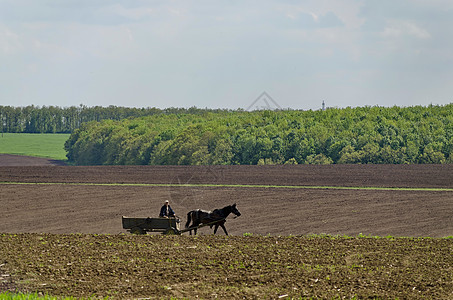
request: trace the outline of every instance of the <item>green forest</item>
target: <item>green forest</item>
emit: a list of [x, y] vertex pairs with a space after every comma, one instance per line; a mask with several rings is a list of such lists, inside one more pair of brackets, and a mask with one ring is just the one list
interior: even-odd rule
[[170, 113], [163, 111], [149, 115], [117, 120], [113, 119], [80, 123], [65, 144], [68, 160], [77, 165], [122, 165], [126, 164], [147, 165], [228, 165], [285, 164], [420, 164], [431, 163], [440, 164], [453, 162], [453, 104], [442, 106], [384, 107], [330, 108], [325, 110], [309, 111], [286, 110], [276, 111], [244, 111], [216, 110], [174, 111]]
[[[196, 114], [204, 113], [208, 109], [201, 109], [193, 107], [189, 108], [168, 108], [163, 110], [156, 108], [133, 108], [112, 106], [106, 107], [97, 106], [93, 107], [88, 107], [84, 105], [67, 107], [63, 108], [55, 106], [43, 106], [41, 107], [32, 105], [24, 107], [0, 106], [0, 128], [2, 133], [71, 133], [83, 123], [92, 121], [113, 120], [121, 120], [126, 118], [148, 116], [159, 114], [179, 114], [183, 113]], [[214, 112], [222, 110], [208, 110]]]

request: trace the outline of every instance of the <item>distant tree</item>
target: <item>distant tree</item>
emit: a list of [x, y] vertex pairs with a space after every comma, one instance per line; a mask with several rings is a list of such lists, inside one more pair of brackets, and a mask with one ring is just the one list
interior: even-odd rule
[[333, 162], [334, 161], [330, 158], [321, 153], [320, 154], [312, 155], [308, 156], [305, 161], [305, 164], [310, 164], [321, 165], [332, 164]]
[[296, 165], [298, 164], [296, 159], [292, 158], [291, 158], [288, 160], [283, 164]]
[[354, 164], [361, 163], [362, 159], [361, 153], [357, 151], [350, 145], [348, 145], [341, 150], [340, 154], [340, 158], [338, 161], [339, 164]]

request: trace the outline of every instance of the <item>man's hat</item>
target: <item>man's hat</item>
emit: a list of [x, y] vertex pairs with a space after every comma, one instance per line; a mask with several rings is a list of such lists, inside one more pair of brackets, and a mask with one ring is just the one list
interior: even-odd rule
[[165, 203], [169, 203], [168, 199], [167, 201], [166, 199]]

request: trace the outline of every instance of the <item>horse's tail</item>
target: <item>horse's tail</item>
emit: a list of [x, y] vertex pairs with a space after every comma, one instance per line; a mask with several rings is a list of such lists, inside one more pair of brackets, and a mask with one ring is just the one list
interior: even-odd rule
[[185, 228], [188, 228], [190, 224], [192, 219], [192, 215], [193, 211], [189, 211], [187, 215], [187, 221], [185, 225]]

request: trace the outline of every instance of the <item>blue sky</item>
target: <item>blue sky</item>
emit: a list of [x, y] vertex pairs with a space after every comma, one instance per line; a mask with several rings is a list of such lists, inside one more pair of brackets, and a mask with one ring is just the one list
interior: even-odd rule
[[29, 105], [64, 107], [83, 104], [88, 106], [169, 107], [247, 108], [265, 90], [282, 108], [305, 109], [319, 109], [323, 100], [330, 107], [382, 106], [443, 105], [453, 101], [453, 0], [391, 0], [369, 1], [349, 0], [277, 1], [263, 0], [197, 1], [193, 0], [175, 1], [129, 0], [125, 1], [79, 0], [0, 0], [0, 105], [24, 106]]

